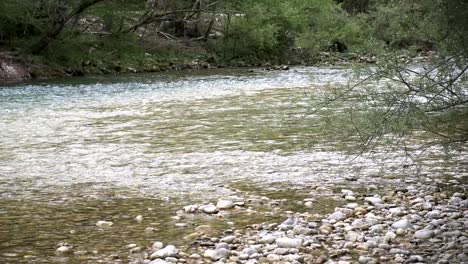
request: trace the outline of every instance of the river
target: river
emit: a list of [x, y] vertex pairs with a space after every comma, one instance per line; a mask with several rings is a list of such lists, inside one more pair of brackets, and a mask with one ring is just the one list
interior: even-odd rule
[[[314, 210], [318, 213], [333, 211], [333, 201], [327, 201], [327, 196], [313, 198], [319, 201], [315, 207], [306, 209], [297, 201], [307, 197], [311, 188], [319, 186], [345, 186], [356, 189], [375, 183], [400, 181], [398, 175], [417, 173], [403, 165], [407, 161], [400, 152], [383, 160], [365, 159], [339, 150], [314, 128], [319, 116], [311, 113], [309, 95], [322, 92], [323, 87], [348, 83], [353, 80], [352, 72], [344, 68], [297, 67], [287, 71], [271, 71], [236, 69], [120, 76], [104, 76], [33, 82], [4, 87], [0, 87], [0, 263], [68, 262], [73, 263], [106, 261], [111, 254], [125, 262], [130, 259], [126, 244], [135, 243], [148, 247], [156, 240], [183, 244], [183, 236], [193, 232], [193, 227], [202, 224], [224, 227], [228, 225], [240, 226], [261, 221], [274, 221], [281, 218], [283, 214], [227, 215], [229, 221], [206, 217], [188, 219], [189, 227], [175, 226], [181, 220], [175, 217], [176, 211], [191, 203], [212, 202], [224, 197], [248, 199], [265, 196], [281, 200], [283, 209]], [[436, 150], [418, 165], [419, 173], [443, 177], [464, 177], [468, 175], [466, 153], [459, 153], [446, 160]], [[60, 242], [71, 243], [79, 253], [71, 256], [55, 255], [55, 249]], [[97, 229], [96, 222], [100, 220], [110, 220], [116, 224], [111, 229]], [[154, 232], [146, 233], [147, 227], [155, 227]], [[135, 221], [137, 215], [143, 215], [143, 221]]]

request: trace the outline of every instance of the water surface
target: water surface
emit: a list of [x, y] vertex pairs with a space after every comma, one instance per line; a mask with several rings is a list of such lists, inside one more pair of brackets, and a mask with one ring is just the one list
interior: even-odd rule
[[[351, 71], [341, 68], [293, 68], [289, 71], [227, 70], [147, 75], [90, 77], [30, 83], [0, 88], [0, 261], [9, 263], [28, 262], [71, 262], [96, 261], [113, 262], [107, 258], [112, 254], [128, 261], [127, 243], [136, 243], [145, 247], [158, 240], [183, 244], [182, 236], [193, 232], [193, 227], [207, 222], [214, 226], [226, 227], [226, 222], [210, 218], [184, 220], [190, 227], [175, 228], [174, 212], [191, 203], [208, 201], [213, 202], [220, 198], [243, 199], [258, 195], [289, 199], [282, 205], [285, 209], [333, 211], [332, 203], [311, 209], [298, 208], [294, 200], [306, 198], [311, 186], [345, 183], [357, 187], [386, 179], [396, 181], [397, 176], [416, 173], [401, 165], [407, 161], [402, 153], [386, 153], [386, 161], [358, 158], [340, 151], [317, 130], [318, 115], [311, 113], [310, 95], [322, 92], [324, 87], [343, 85], [353, 78]], [[444, 161], [436, 148], [422, 164], [419, 173], [462, 178], [467, 175], [466, 153], [460, 153]], [[244, 217], [227, 216], [228, 220], [240, 225], [254, 222], [279, 220], [278, 216], [264, 215]], [[53, 254], [59, 242], [71, 243], [82, 254], [64, 258]], [[95, 223], [100, 220], [112, 220], [116, 225], [107, 231], [96, 228]], [[359, 175], [357, 182], [350, 183], [346, 180], [352, 175]], [[156, 227], [155, 233], [144, 233], [147, 227]], [[144, 222], [135, 221], [135, 215], [143, 215]]]

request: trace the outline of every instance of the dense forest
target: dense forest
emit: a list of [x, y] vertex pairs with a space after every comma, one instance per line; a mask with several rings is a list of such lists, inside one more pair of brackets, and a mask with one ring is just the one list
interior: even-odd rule
[[467, 47], [468, 4], [462, 0], [441, 1], [425, 0], [259, 0], [253, 1], [231, 0], [25, 0], [2, 0], [0, 4], [0, 52], [16, 57], [30, 66], [33, 75], [101, 73], [147, 71], [218, 66], [246, 66], [280, 64], [311, 64], [327, 59], [375, 61], [375, 57], [387, 52], [461, 52], [466, 57]]

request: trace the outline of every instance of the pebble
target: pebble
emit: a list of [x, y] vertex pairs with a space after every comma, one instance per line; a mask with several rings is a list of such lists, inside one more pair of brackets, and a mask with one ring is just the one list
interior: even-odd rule
[[281, 259], [280, 256], [279, 256], [275, 254], [268, 254], [266, 258], [268, 262], [273, 263], [278, 263], [280, 260]]
[[236, 236], [232, 235], [228, 236], [225, 237], [220, 240], [222, 242], [228, 243], [232, 243], [236, 238]]
[[150, 256], [150, 259], [154, 259], [159, 258], [163, 259], [169, 257], [176, 257], [179, 252], [176, 247], [172, 245], [169, 245], [164, 248], [156, 251]]
[[346, 215], [341, 212], [337, 211], [339, 212], [335, 212], [328, 217], [328, 219], [335, 220], [339, 221], [340, 220], [346, 219]]
[[391, 240], [396, 238], [397, 235], [393, 232], [392, 231], [388, 231], [385, 235], [386, 238]]
[[375, 205], [379, 205], [384, 203], [384, 202], [381, 198], [375, 197], [366, 197], [364, 200], [369, 203], [375, 206]]
[[219, 249], [223, 248], [225, 249], [229, 249], [229, 244], [224, 242], [221, 242], [217, 244], [215, 249]]
[[169, 264], [171, 263], [164, 260], [160, 259], [156, 259], [148, 263], [151, 264]]
[[424, 260], [425, 259], [421, 256], [417, 255], [413, 255], [409, 257], [407, 261], [408, 263], [423, 262]]
[[276, 237], [270, 234], [266, 234], [268, 235], [263, 236], [260, 240], [259, 242], [263, 244], [271, 244], [275, 242], [276, 241]]
[[164, 244], [162, 242], [158, 241], [157, 241], [152, 245], [152, 249], [154, 250], [158, 250], [163, 248], [164, 246]]
[[158, 229], [153, 227], [147, 227], [146, 229], [145, 227], [145, 232], [148, 233], [150, 233], [158, 231]]
[[404, 229], [400, 228], [399, 227], [396, 231], [396, 234], [399, 236], [401, 236], [405, 234], [406, 232]]
[[392, 228], [397, 229], [402, 229], [404, 230], [412, 227], [412, 225], [408, 219], [401, 219], [403, 220], [396, 221], [396, 222], [392, 224]]
[[428, 212], [425, 216], [425, 218], [432, 219], [437, 219], [441, 217], [441, 212], [437, 210], [433, 210], [435, 211]]
[[351, 226], [356, 229], [368, 229], [369, 227], [369, 225], [365, 220], [361, 219], [356, 219], [352, 222]]
[[296, 239], [288, 238], [282, 237], [284, 238], [280, 238], [276, 239], [276, 244], [281, 248], [299, 248], [302, 244], [302, 239]]
[[355, 208], [354, 209], [354, 213], [357, 214], [363, 214], [361, 215], [367, 214], [368, 211], [366, 211], [368, 210], [362, 207], [357, 207]]
[[325, 226], [321, 226], [319, 229], [322, 234], [330, 234], [332, 232], [332, 228], [328, 225], [323, 225]]
[[391, 248], [389, 252], [391, 254], [397, 254], [408, 255], [409, 253], [409, 251], [407, 250], [402, 249], [398, 248]]
[[378, 263], [377, 260], [371, 257], [365, 256], [360, 256], [358, 260], [360, 262], [358, 263], [365, 264], [373, 264]]
[[230, 252], [229, 250], [224, 248], [220, 248], [220, 249], [213, 250], [209, 249], [205, 251], [204, 256], [204, 257], [211, 258], [211, 259], [216, 261], [229, 258]]
[[433, 230], [423, 229], [421, 230], [419, 230], [414, 233], [414, 238], [419, 239], [427, 239], [431, 238], [434, 234], [434, 232]]

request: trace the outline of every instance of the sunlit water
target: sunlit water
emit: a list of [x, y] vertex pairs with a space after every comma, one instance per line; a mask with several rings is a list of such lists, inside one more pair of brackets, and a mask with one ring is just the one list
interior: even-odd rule
[[[187, 73], [114, 77], [102, 77], [27, 84], [0, 88], [0, 262], [59, 261], [93, 261], [113, 253], [122, 255], [126, 244], [135, 243], [147, 246], [154, 240], [179, 241], [181, 236], [192, 230], [175, 228], [171, 216], [184, 205], [194, 202], [210, 201], [240, 194], [235, 190], [242, 186], [251, 193], [265, 195], [272, 185], [284, 190], [301, 189], [320, 184], [345, 182], [346, 177], [358, 175], [356, 185], [381, 181], [382, 167], [391, 176], [416, 173], [401, 165], [408, 161], [400, 154], [387, 155], [384, 163], [344, 154], [330, 146], [314, 128], [318, 116], [310, 114], [310, 95], [320, 92], [323, 86], [344, 84], [353, 79], [351, 71], [344, 69], [297, 68], [292, 70], [275, 72], [236, 70], [210, 71]], [[447, 161], [429, 153], [419, 173], [443, 176], [465, 177], [468, 173], [466, 167], [466, 153], [459, 153]], [[64, 259], [54, 255], [55, 245], [65, 241], [91, 253]], [[116, 227], [112, 230], [98, 230], [94, 223], [104, 219], [115, 221]], [[157, 227], [161, 230], [153, 234], [145, 234], [144, 229], [149, 226]], [[134, 220], [135, 215], [144, 215], [145, 222], [139, 223]], [[282, 196], [288, 198], [298, 194], [286, 193]], [[193, 225], [204, 222], [195, 219]], [[260, 217], [250, 221], [266, 220]]]

